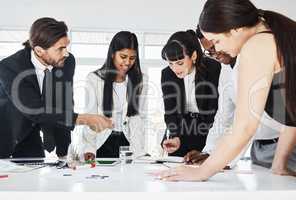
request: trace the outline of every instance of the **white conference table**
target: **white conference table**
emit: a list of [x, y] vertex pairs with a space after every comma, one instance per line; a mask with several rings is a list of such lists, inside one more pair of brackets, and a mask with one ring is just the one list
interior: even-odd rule
[[[235, 169], [222, 172], [214, 176], [206, 182], [167, 182], [156, 179], [147, 173], [163, 169], [167, 169], [167, 167], [161, 164], [134, 163], [132, 164], [119, 164], [115, 166], [98, 166], [94, 168], [82, 167], [76, 170], [68, 169], [57, 169], [53, 167], [46, 167], [22, 173], [15, 173], [9, 174], [8, 178], [4, 178], [0, 179], [0, 195], [9, 195], [13, 194], [20, 195], [16, 192], [69, 192], [75, 195], [78, 192], [170, 192], [187, 192], [195, 197], [194, 193], [206, 192], [202, 194], [217, 192], [218, 196], [221, 192], [224, 194], [235, 194], [239, 193], [250, 194], [261, 192], [268, 194], [272, 192], [278, 195], [288, 195], [292, 192], [294, 200], [296, 188], [296, 178], [292, 177], [279, 176], [271, 174], [270, 170], [255, 165], [251, 165], [249, 161], [240, 161], [238, 165]], [[94, 179], [86, 178], [93, 175], [104, 175], [110, 177], [103, 179]]]

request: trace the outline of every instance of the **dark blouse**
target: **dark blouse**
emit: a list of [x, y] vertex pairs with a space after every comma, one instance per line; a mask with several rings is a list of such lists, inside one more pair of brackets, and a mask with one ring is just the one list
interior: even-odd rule
[[271, 117], [279, 122], [288, 126], [295, 126], [296, 128], [296, 121], [292, 119], [286, 107], [286, 103], [284, 94], [285, 90], [284, 79], [284, 72], [283, 70], [280, 72], [275, 74], [273, 78], [272, 84], [270, 89], [265, 107], [265, 110]]

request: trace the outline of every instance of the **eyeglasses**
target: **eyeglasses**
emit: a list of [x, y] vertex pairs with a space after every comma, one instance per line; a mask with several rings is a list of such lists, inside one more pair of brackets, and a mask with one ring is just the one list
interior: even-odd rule
[[204, 49], [203, 54], [208, 57], [213, 58], [215, 58], [217, 55], [217, 53], [215, 49], [215, 46], [214, 45], [212, 46], [208, 49]]

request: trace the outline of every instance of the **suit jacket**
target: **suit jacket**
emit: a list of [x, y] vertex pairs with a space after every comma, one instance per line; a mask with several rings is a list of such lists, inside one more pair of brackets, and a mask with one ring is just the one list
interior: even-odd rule
[[[129, 143], [131, 148], [136, 156], [146, 154], [145, 139], [145, 125], [146, 117], [145, 112], [147, 108], [147, 100], [146, 102], [147, 88], [146, 78], [143, 74], [143, 85], [142, 92], [139, 98], [139, 114], [130, 117], [126, 116], [128, 106], [127, 101], [124, 105], [123, 110], [124, 121], [123, 132]], [[75, 128], [74, 132], [75, 132], [74, 137], [78, 137], [75, 144], [70, 144], [77, 152], [73, 151], [73, 155], [68, 155], [74, 157], [76, 155], [82, 157], [84, 153], [89, 152], [96, 154], [97, 149], [99, 149], [106, 141], [112, 133], [112, 129], [106, 129], [102, 131], [98, 134], [86, 126], [82, 126]], [[99, 75], [97, 72], [92, 72], [88, 74], [86, 81], [88, 90], [86, 95], [86, 99], [87, 99], [84, 112], [89, 113], [103, 115], [103, 90], [105, 82]], [[114, 97], [116, 95], [115, 91], [112, 92]], [[112, 112], [112, 116], [116, 115]]]
[[[25, 48], [4, 59], [0, 63], [0, 148], [0, 158], [9, 157], [14, 151], [15, 146], [23, 140], [30, 134], [37, 131], [43, 130], [44, 134], [51, 132], [59, 145], [69, 144], [70, 132], [74, 127], [77, 115], [73, 110], [73, 78], [75, 67], [75, 61], [74, 56], [70, 54], [62, 68], [53, 68], [53, 86], [51, 104], [46, 106], [51, 112], [45, 111], [45, 101], [42, 99], [34, 67], [31, 61], [31, 48]], [[58, 151], [66, 152], [67, 147], [59, 147]], [[60, 141], [65, 138], [69, 141]], [[59, 149], [65, 148], [63, 151]]]
[[[184, 118], [186, 114], [186, 96], [185, 91], [184, 80], [178, 78], [172, 70], [168, 67], [162, 70], [161, 80], [163, 96], [165, 111], [164, 119], [167, 126], [172, 136], [176, 136], [180, 137], [182, 145], [187, 146], [193, 146], [196, 141], [192, 140], [187, 140], [182, 142], [182, 138], [188, 134], [184, 132], [182, 125]], [[208, 58], [202, 58], [202, 66], [196, 71], [195, 82], [195, 88], [196, 102], [199, 110], [198, 119], [198, 123], [204, 123], [209, 129], [214, 121], [214, 117], [216, 113], [218, 106], [218, 86], [219, 78], [221, 67], [220, 63]], [[186, 141], [187, 144], [183, 144]], [[208, 131], [206, 129], [206, 134]]]

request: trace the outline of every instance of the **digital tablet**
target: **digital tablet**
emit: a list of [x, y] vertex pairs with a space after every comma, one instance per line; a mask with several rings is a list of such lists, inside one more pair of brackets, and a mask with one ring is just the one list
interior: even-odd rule
[[26, 164], [30, 164], [28, 165], [32, 164], [36, 164], [36, 165], [40, 164], [44, 164], [44, 160], [42, 159], [11, 159], [10, 161], [17, 164], [24, 164], [22, 165]]
[[38, 165], [42, 166], [40, 165], [47, 166], [59, 166], [63, 163], [66, 163], [62, 161], [50, 161], [43, 159], [11, 159], [10, 161], [19, 165], [31, 165], [33, 166]]

